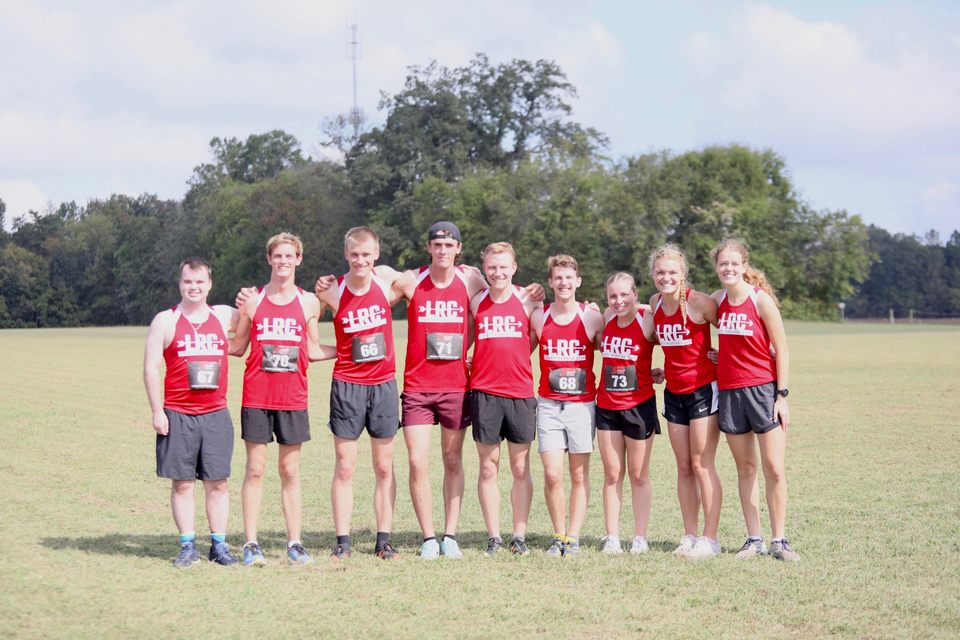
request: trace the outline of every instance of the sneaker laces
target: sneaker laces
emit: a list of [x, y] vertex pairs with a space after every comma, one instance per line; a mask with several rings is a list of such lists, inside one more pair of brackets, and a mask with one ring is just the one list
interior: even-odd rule
[[305, 548], [299, 543], [296, 543], [288, 547], [299, 555], [307, 555]]
[[762, 547], [762, 539], [754, 539], [748, 538], [744, 544], [741, 547], [739, 551], [744, 551], [755, 545]]

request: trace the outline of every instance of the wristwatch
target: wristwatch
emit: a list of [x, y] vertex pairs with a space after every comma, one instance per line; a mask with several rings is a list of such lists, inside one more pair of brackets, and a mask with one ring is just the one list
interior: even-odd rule
[[786, 398], [789, 394], [789, 389], [785, 388], [782, 389], [778, 389], [775, 393], [781, 397]]

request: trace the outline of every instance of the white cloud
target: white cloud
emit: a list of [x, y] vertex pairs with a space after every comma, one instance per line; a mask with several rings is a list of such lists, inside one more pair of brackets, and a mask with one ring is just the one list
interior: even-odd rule
[[707, 135], [762, 141], [790, 153], [805, 156], [830, 153], [839, 158], [864, 157], [901, 147], [906, 141], [933, 146], [949, 145], [960, 137], [960, 60], [944, 60], [908, 41], [903, 47], [893, 40], [881, 55], [869, 44], [886, 34], [860, 32], [856, 26], [825, 21], [805, 21], [787, 10], [761, 5], [750, 7], [732, 19], [720, 34], [696, 34], [687, 42], [688, 64], [707, 94], [716, 97], [701, 127]]
[[49, 200], [39, 185], [29, 180], [16, 180], [0, 179], [0, 197], [6, 205], [5, 220], [8, 230], [14, 218], [25, 214], [28, 210], [44, 211], [49, 204]]

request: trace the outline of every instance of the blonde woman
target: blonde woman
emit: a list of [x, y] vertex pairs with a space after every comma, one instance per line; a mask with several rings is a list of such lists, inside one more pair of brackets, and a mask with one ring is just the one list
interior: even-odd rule
[[[717, 323], [717, 303], [708, 295], [687, 287], [687, 266], [684, 252], [673, 244], [666, 244], [655, 251], [650, 258], [651, 275], [658, 292], [649, 299], [655, 333], [664, 355], [666, 383], [663, 414], [668, 422], [668, 433], [677, 464], [677, 492], [685, 534], [673, 554], [693, 559], [705, 559], [720, 555], [718, 531], [723, 492], [714, 461], [719, 440], [716, 365], [706, 357], [711, 345], [710, 323]], [[704, 519], [703, 534], [699, 535], [699, 512], [702, 505]]]

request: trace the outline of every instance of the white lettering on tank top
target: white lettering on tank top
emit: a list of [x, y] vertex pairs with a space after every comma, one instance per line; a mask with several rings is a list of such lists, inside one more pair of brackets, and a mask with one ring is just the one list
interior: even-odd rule
[[384, 326], [387, 324], [387, 311], [381, 306], [377, 304], [373, 304], [368, 307], [359, 308], [354, 311], [349, 311], [341, 320], [344, 326], [343, 329], [345, 333], [353, 333], [368, 329]]
[[725, 335], [753, 336], [753, 322], [749, 320], [747, 314], [730, 312], [724, 312], [719, 319], [718, 328], [718, 334]]
[[684, 346], [692, 344], [692, 340], [689, 337], [690, 331], [681, 324], [663, 324], [656, 327], [658, 339], [662, 347], [669, 347]]
[[464, 318], [463, 313], [465, 309], [457, 301], [441, 301], [426, 301], [424, 305], [418, 306], [418, 320], [423, 323], [458, 323], [462, 322]]
[[524, 336], [519, 330], [524, 324], [512, 315], [505, 316], [487, 316], [483, 318], [482, 322], [477, 325], [478, 332], [477, 339], [516, 338]]
[[602, 341], [601, 345], [601, 349], [603, 357], [615, 359], [624, 359], [634, 361], [638, 359], [637, 351], [638, 347], [631, 338], [605, 336]]
[[184, 334], [183, 339], [177, 341], [176, 347], [179, 349], [177, 353], [178, 357], [193, 356], [223, 356], [223, 351], [222, 347], [225, 342], [215, 333], [204, 334], [200, 333], [194, 334]]
[[587, 357], [587, 347], [578, 340], [562, 339], [553, 340], [549, 339], [540, 346], [544, 353], [544, 361], [586, 361]]
[[259, 341], [267, 340], [290, 341], [298, 342], [301, 340], [302, 328], [295, 318], [273, 318], [265, 317], [262, 322], [256, 324], [256, 328], [258, 332], [257, 337]]

